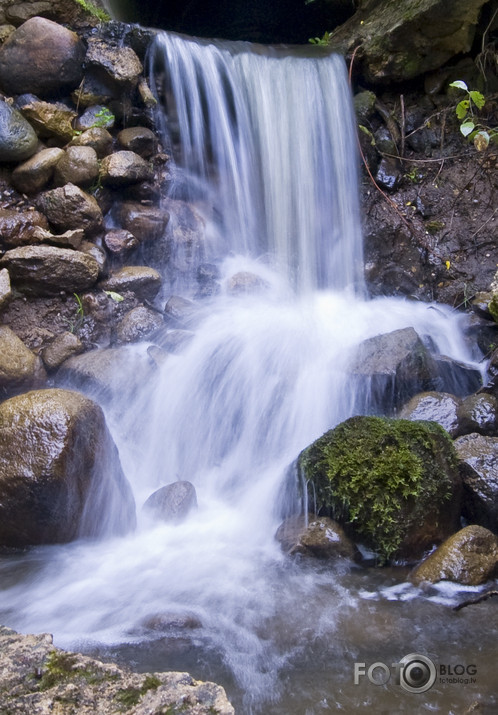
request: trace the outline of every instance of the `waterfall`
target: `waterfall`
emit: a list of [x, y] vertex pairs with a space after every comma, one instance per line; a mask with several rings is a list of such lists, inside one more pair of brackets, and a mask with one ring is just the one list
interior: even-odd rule
[[214, 248], [215, 255], [230, 250], [255, 256], [268, 254], [278, 269], [287, 274], [300, 290], [330, 287], [341, 289], [362, 286], [362, 247], [356, 172], [356, 139], [345, 63], [340, 56], [305, 57], [288, 50], [258, 46], [245, 42], [228, 43], [186, 39], [172, 33], [163, 33], [157, 37], [151, 51], [151, 64], [157, 74], [160, 67], [163, 83], [156, 83], [156, 91], [164, 102], [165, 113], [161, 118], [166, 143], [170, 149], [179, 141], [178, 165], [187, 175], [191, 191], [203, 191], [219, 221], [219, 243]]
[[[355, 132], [344, 61], [337, 56], [307, 57], [295, 52], [236, 43], [209, 43], [161, 33], [152, 47], [151, 61], [167, 150], [175, 157], [174, 180], [168, 200], [189, 201], [205, 219], [205, 258], [219, 267], [219, 293], [197, 304], [182, 351], [170, 354], [133, 400], [105, 404], [106, 416], [138, 505], [138, 531], [123, 538], [38, 549], [3, 568], [0, 620], [23, 631], [54, 633], [56, 645], [97, 650], [105, 646], [147, 669], [190, 669], [197, 678], [221, 680], [244, 713], [317, 713], [329, 709], [356, 709], [340, 690], [351, 690], [352, 662], [361, 652], [359, 643], [370, 632], [373, 659], [389, 618], [370, 601], [367, 620], [356, 609], [363, 582], [353, 593], [342, 568], [303, 563], [284, 558], [273, 536], [290, 501], [284, 490], [290, 464], [307, 444], [352, 414], [357, 400], [347, 365], [362, 339], [412, 325], [446, 356], [471, 361], [461, 330], [461, 318], [445, 306], [431, 311], [427, 305], [389, 298], [366, 301], [363, 294], [361, 237], [356, 170]], [[194, 482], [199, 508], [182, 524], [155, 523], [140, 507], [158, 487], [180, 479]], [[230, 278], [244, 270], [260, 278], [259, 292], [231, 293]], [[389, 639], [417, 631], [419, 622], [393, 626]], [[176, 623], [185, 616], [200, 627], [188, 630], [158, 623]], [[147, 345], [138, 345], [130, 350], [145, 357]]]

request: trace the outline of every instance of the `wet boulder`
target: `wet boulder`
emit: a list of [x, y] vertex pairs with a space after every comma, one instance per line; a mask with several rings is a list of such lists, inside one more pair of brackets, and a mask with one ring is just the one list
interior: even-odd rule
[[39, 243], [39, 239], [36, 236], [36, 228], [48, 229], [48, 223], [46, 217], [38, 211], [20, 212], [10, 209], [0, 209], [0, 246], [4, 249]]
[[492, 395], [483, 393], [468, 396], [462, 403], [458, 411], [458, 415], [461, 426], [461, 434], [477, 433], [492, 436], [498, 434], [498, 399]]
[[87, 235], [93, 235], [101, 229], [103, 221], [102, 212], [95, 198], [73, 184], [69, 183], [62, 187], [45, 192], [37, 198], [37, 206], [45, 215], [56, 230], [63, 231], [70, 229], [84, 229]]
[[70, 143], [70, 146], [85, 146], [93, 148], [99, 159], [111, 153], [112, 149], [113, 141], [111, 134], [104, 127], [91, 127], [73, 138]]
[[168, 212], [160, 208], [152, 206], [145, 206], [136, 202], [125, 202], [119, 206], [117, 213], [117, 218], [122, 228], [129, 231], [141, 242], [153, 241], [162, 237], [164, 233], [170, 217]]
[[267, 282], [259, 276], [253, 273], [246, 271], [240, 271], [229, 278], [227, 285], [227, 291], [233, 295], [239, 295], [249, 293], [257, 293], [269, 287]]
[[36, 376], [37, 362], [35, 355], [9, 327], [1, 325], [0, 328], [0, 388], [5, 388], [9, 389], [21, 387], [31, 387]]
[[144, 306], [138, 306], [127, 312], [116, 328], [116, 337], [119, 342], [124, 343], [138, 342], [152, 337], [157, 330], [163, 326], [163, 318], [156, 312]]
[[460, 461], [460, 468], [464, 489], [463, 514], [470, 522], [484, 526], [498, 533], [498, 438], [488, 437], [474, 433], [458, 438], [454, 444]]
[[325, 434], [300, 453], [297, 462], [297, 468], [307, 485], [310, 503], [315, 503], [318, 514], [328, 515], [343, 526], [350, 537], [378, 553], [381, 560], [398, 559], [415, 560], [421, 558], [425, 550], [441, 542], [458, 528], [461, 502], [461, 482], [458, 470], [458, 459], [451, 439], [441, 426], [433, 422], [415, 422], [377, 417], [351, 417]]
[[179, 523], [185, 520], [192, 511], [197, 508], [197, 500], [195, 488], [193, 484], [187, 481], [180, 481], [180, 480], [163, 487], [154, 492], [147, 500], [144, 505], [144, 510], [148, 511], [156, 518], [162, 521], [170, 523]]
[[131, 490], [122, 471], [117, 450], [107, 428], [102, 410], [97, 404], [79, 393], [56, 389], [29, 392], [5, 401], [0, 406], [0, 545], [15, 547], [70, 541], [79, 537], [94, 537], [106, 534], [124, 534], [135, 526], [135, 505]]
[[2, 99], [0, 99], [0, 161], [5, 162], [18, 162], [26, 159], [34, 154], [38, 145], [38, 138], [35, 131], [29, 122], [24, 118], [20, 112]]
[[66, 360], [61, 366], [57, 374], [58, 383], [63, 385], [74, 386], [102, 401], [122, 400], [127, 405], [142, 385], [150, 381], [153, 377], [155, 369], [148, 358], [138, 354], [124, 346], [117, 348], [108, 348], [91, 350], [82, 354], [73, 356]]
[[44, 364], [48, 371], [55, 371], [63, 362], [72, 356], [81, 353], [84, 349], [83, 345], [77, 336], [73, 333], [67, 331], [56, 336], [42, 351], [41, 356]]
[[139, 243], [138, 239], [134, 237], [132, 233], [123, 229], [111, 229], [105, 233], [103, 242], [106, 249], [112, 258], [122, 259], [129, 255], [134, 249], [138, 248]]
[[367, 411], [371, 408], [388, 410], [395, 406], [399, 406], [419, 392], [432, 389], [437, 372], [435, 362], [419, 336], [413, 328], [406, 328], [369, 338], [361, 343], [353, 357], [349, 372], [358, 385], [358, 394], [364, 397], [367, 403], [360, 405], [361, 411]]
[[75, 33], [56, 23], [41, 17], [34, 17], [22, 24], [6, 41], [0, 49], [0, 87], [8, 94], [15, 95], [32, 92], [42, 97], [51, 97], [62, 91], [71, 90], [79, 84], [83, 76], [83, 62], [85, 55], [85, 48], [83, 43]]
[[139, 77], [143, 70], [142, 64], [133, 49], [118, 43], [114, 44], [102, 39], [98, 37], [90, 37], [88, 40], [88, 49], [86, 55], [85, 62], [87, 66], [93, 68], [120, 87], [130, 87], [136, 85]]
[[482, 379], [480, 371], [474, 366], [453, 359], [444, 355], [439, 354], [434, 356], [437, 372], [437, 376], [434, 383], [438, 389], [451, 393], [458, 397], [464, 397], [476, 391], [482, 387]]
[[450, 537], [419, 565], [411, 574], [411, 578], [417, 585], [425, 582], [436, 583], [442, 580], [454, 581], [465, 585], [476, 586], [484, 583], [496, 573], [498, 565], [498, 537], [490, 531], [478, 525], [471, 525], [459, 531]]
[[55, 168], [64, 155], [64, 151], [60, 148], [53, 147], [53, 148], [42, 149], [29, 159], [16, 167], [12, 174], [11, 180], [13, 185], [19, 192], [29, 194], [35, 194], [44, 189], [51, 180], [53, 176]]
[[12, 293], [10, 280], [10, 276], [6, 268], [2, 268], [4, 269], [0, 269], [0, 310], [9, 302], [12, 296]]
[[98, 285], [104, 290], [120, 293], [127, 291], [133, 292], [139, 300], [154, 300], [161, 287], [162, 281], [160, 274], [154, 269], [146, 266], [126, 266], [115, 272], [108, 278]]
[[399, 413], [399, 417], [403, 419], [433, 421], [441, 425], [452, 437], [456, 437], [461, 433], [458, 415], [461, 400], [453, 395], [448, 393], [430, 391], [417, 394], [403, 407]]
[[89, 146], [73, 146], [67, 148], [57, 165], [55, 169], [54, 176], [55, 183], [60, 186], [70, 183], [82, 187], [87, 187], [97, 180], [99, 173], [99, 169], [98, 158], [95, 150]]
[[157, 139], [153, 131], [144, 127], [129, 127], [120, 131], [117, 137], [118, 142], [122, 148], [136, 153], [146, 159], [151, 158], [157, 150]]
[[191, 324], [198, 310], [197, 306], [194, 302], [180, 296], [173, 295], [167, 301], [164, 308], [164, 313], [166, 320], [176, 326], [185, 327]]
[[119, 187], [154, 179], [154, 172], [152, 166], [138, 154], [132, 151], [121, 150], [123, 151], [117, 151], [103, 158], [101, 162], [100, 172], [102, 184], [114, 187]]
[[292, 516], [285, 520], [279, 527], [275, 535], [276, 540], [280, 543], [284, 552], [290, 555], [299, 554], [329, 560], [340, 558], [359, 560], [359, 553], [353, 543], [346, 535], [343, 528], [339, 524], [324, 516], [320, 517], [310, 514], [307, 519], [302, 515]]
[[32, 294], [39, 295], [53, 295], [63, 291], [74, 293], [88, 288], [94, 285], [98, 278], [99, 268], [96, 260], [91, 256], [80, 251], [52, 246], [42, 245], [38, 246], [26, 246], [8, 251], [4, 255], [0, 261], [0, 266], [6, 267], [9, 271], [13, 284]]

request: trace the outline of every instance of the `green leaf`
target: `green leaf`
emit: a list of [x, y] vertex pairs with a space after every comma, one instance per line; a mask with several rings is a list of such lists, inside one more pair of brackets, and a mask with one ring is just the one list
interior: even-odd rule
[[114, 302], [119, 303], [123, 301], [124, 299], [122, 295], [116, 292], [112, 291], [106, 291], [108, 290], [104, 291]]
[[468, 110], [470, 106], [470, 102], [467, 98], [466, 100], [462, 100], [457, 106], [455, 111], [458, 118], [459, 119], [464, 119], [467, 114]]
[[460, 129], [461, 133], [466, 137], [474, 130], [475, 126], [474, 122], [470, 121], [461, 124]]
[[468, 89], [467, 85], [464, 81], [460, 80], [458, 80], [453, 82], [448, 86], [468, 91]]
[[489, 145], [490, 137], [487, 131], [481, 130], [475, 135], [474, 140], [474, 145], [477, 151], [484, 151]]
[[480, 109], [485, 105], [485, 97], [480, 92], [476, 91], [471, 91], [469, 94], [471, 99], [479, 110]]

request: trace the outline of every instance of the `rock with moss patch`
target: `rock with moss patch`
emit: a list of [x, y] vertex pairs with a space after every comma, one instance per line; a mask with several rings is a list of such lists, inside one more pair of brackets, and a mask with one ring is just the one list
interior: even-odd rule
[[176, 713], [187, 715], [235, 715], [222, 687], [214, 683], [195, 680], [187, 673], [170, 672], [148, 673], [134, 673], [113, 663], [105, 663], [90, 657], [55, 649], [51, 634], [21, 635], [9, 629], [0, 627], [0, 671], [2, 675], [2, 687], [0, 691], [0, 712], [10, 715], [32, 715], [36, 713], [50, 713], [87, 715], [128, 713], [132, 715], [164, 715]]
[[96, 403], [79, 393], [58, 389], [49, 389], [29, 392], [7, 400], [0, 405], [0, 545], [15, 547], [69, 541], [81, 536], [94, 536], [125, 533], [135, 526], [135, 506], [131, 490], [122, 471], [117, 450], [107, 428], [102, 410]]
[[436, 583], [442, 580], [448, 580], [472, 586], [476, 586], [485, 582], [497, 572], [498, 562], [498, 537], [489, 530], [477, 525], [471, 525], [459, 531], [450, 537], [412, 572], [411, 579], [418, 584], [425, 582]]
[[40, 138], [50, 140], [59, 144], [63, 145], [70, 141], [73, 136], [73, 130], [72, 123], [77, 115], [77, 113], [64, 104], [59, 102], [52, 102], [44, 101], [31, 94], [27, 94], [17, 98], [17, 105], [21, 113], [32, 125]]
[[383, 560], [396, 559], [414, 560], [420, 558], [426, 549], [441, 542], [458, 528], [461, 498], [461, 483], [458, 471], [458, 461], [450, 436], [435, 422], [414, 422], [376, 417], [359, 417], [350, 418], [322, 436], [300, 454], [297, 463], [298, 469], [307, 483], [310, 501], [316, 503], [319, 514], [327, 514], [344, 526], [348, 535], [376, 551]]

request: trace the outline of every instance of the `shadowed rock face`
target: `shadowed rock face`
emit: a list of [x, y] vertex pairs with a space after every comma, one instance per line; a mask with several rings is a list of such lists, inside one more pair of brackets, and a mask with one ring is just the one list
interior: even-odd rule
[[122, 471], [116, 447], [107, 429], [102, 409], [91, 400], [76, 392], [58, 389], [49, 389], [29, 392], [3, 402], [0, 407], [0, 545], [14, 547], [71, 541], [79, 536], [96, 536], [112, 533], [125, 533], [135, 526], [135, 506], [131, 491]]

